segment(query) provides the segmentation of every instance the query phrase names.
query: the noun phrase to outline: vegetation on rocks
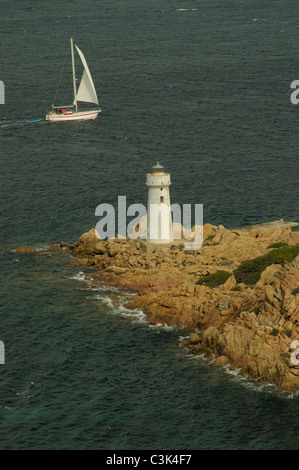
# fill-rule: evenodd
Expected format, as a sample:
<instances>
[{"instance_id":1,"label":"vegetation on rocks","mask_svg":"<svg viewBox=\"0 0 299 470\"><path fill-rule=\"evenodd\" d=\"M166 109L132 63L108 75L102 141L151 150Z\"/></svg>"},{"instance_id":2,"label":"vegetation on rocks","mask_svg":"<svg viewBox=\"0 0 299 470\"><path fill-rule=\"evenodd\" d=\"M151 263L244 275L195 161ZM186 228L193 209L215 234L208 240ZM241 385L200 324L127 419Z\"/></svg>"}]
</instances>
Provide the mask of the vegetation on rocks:
<instances>
[{"instance_id":1,"label":"vegetation on rocks","mask_svg":"<svg viewBox=\"0 0 299 470\"><path fill-rule=\"evenodd\" d=\"M278 264L283 265L285 261L289 262L293 260L299 253L299 245L289 246L288 245L280 248L272 249L269 253L250 260L246 260L242 262L238 268L234 271L234 275L238 283L242 282L248 285L256 284L259 280L262 272L269 266L273 264Z\"/></svg>"},{"instance_id":2,"label":"vegetation on rocks","mask_svg":"<svg viewBox=\"0 0 299 470\"><path fill-rule=\"evenodd\" d=\"M227 279L231 276L231 273L223 270L219 270L214 273L210 274L209 274L199 279L196 283L198 285L204 285L212 288L224 284Z\"/></svg>"},{"instance_id":3,"label":"vegetation on rocks","mask_svg":"<svg viewBox=\"0 0 299 470\"><path fill-rule=\"evenodd\" d=\"M269 250L271 248L275 249L273 248L280 248L286 246L287 246L289 245L285 242L276 242L268 246Z\"/></svg>"},{"instance_id":4,"label":"vegetation on rocks","mask_svg":"<svg viewBox=\"0 0 299 470\"><path fill-rule=\"evenodd\" d=\"M275 384L280 390L299 391L299 366L291 362L292 343L299 338L299 271L299 232L292 232L286 228L272 224L268 227L256 227L237 230L238 234L223 227L205 224L203 228L204 243L201 249L188 251L180 244L169 246L149 246L140 240L118 239L100 240L94 229L84 234L73 245L63 242L51 248L65 250L71 255L70 263L93 268L94 273L90 274L89 287L93 288L99 284L112 285L124 291L123 299L128 310L140 309L146 314L149 324L162 324L190 330L190 339L185 339L179 344L191 354L202 354L214 360L215 368L229 364L251 379ZM36 250L26 247L19 247L16 252L40 254ZM228 266L226 271L221 271L221 266ZM110 296L111 303L118 302Z\"/></svg>"}]
</instances>

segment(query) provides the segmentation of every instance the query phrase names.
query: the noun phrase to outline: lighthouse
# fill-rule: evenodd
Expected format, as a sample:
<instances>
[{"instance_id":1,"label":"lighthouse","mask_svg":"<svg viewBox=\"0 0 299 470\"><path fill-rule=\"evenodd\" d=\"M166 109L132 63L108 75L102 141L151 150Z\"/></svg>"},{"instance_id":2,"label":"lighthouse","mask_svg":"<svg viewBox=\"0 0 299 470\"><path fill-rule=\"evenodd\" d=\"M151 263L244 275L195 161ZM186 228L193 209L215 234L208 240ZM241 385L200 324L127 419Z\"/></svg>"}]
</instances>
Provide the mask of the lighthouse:
<instances>
[{"instance_id":1,"label":"lighthouse","mask_svg":"<svg viewBox=\"0 0 299 470\"><path fill-rule=\"evenodd\" d=\"M173 230L170 200L169 187L171 183L170 178L170 173L165 172L163 166L158 163L152 168L152 171L146 175L146 185L148 189L148 199L147 222L147 242L160 244L165 243L169 243L173 241Z\"/></svg>"}]
</instances>

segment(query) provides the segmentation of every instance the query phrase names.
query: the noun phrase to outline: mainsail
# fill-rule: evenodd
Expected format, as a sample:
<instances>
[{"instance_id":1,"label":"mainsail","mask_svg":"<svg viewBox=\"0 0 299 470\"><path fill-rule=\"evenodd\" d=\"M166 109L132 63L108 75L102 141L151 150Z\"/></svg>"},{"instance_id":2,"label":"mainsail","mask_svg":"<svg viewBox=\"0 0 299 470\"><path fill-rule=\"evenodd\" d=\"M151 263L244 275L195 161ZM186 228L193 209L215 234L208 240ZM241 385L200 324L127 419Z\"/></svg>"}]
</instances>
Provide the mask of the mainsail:
<instances>
[{"instance_id":1,"label":"mainsail","mask_svg":"<svg viewBox=\"0 0 299 470\"><path fill-rule=\"evenodd\" d=\"M74 100L74 105L76 101L95 103L99 105L98 99L92 78L87 63L83 54L76 44L76 48L81 59L84 69L83 75L80 84L78 91Z\"/></svg>"}]
</instances>

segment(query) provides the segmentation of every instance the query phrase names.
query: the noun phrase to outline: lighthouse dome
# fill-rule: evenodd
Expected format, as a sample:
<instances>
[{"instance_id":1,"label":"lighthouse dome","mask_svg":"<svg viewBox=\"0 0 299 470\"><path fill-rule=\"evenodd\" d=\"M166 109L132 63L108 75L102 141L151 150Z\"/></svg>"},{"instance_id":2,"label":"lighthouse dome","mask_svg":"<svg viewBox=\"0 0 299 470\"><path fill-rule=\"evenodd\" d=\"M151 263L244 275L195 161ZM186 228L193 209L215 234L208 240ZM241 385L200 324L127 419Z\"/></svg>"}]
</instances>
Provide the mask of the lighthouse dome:
<instances>
[{"instance_id":1,"label":"lighthouse dome","mask_svg":"<svg viewBox=\"0 0 299 470\"><path fill-rule=\"evenodd\" d=\"M164 167L157 162L157 164L152 167L152 173L164 173Z\"/></svg>"}]
</instances>

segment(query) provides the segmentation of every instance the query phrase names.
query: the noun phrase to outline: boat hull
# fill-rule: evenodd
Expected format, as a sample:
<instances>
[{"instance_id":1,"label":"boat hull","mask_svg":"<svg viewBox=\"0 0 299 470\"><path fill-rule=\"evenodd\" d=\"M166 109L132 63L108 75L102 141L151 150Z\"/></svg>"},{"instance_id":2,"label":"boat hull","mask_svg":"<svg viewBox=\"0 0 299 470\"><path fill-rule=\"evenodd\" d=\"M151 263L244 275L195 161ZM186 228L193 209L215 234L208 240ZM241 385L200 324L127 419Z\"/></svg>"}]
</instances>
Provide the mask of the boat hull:
<instances>
[{"instance_id":1,"label":"boat hull","mask_svg":"<svg viewBox=\"0 0 299 470\"><path fill-rule=\"evenodd\" d=\"M51 112L46 116L46 120L50 121L51 122L63 122L67 121L84 120L91 120L96 118L97 116L101 111L102 110L96 110L92 111L86 111L78 112L63 114L58 114Z\"/></svg>"}]
</instances>

